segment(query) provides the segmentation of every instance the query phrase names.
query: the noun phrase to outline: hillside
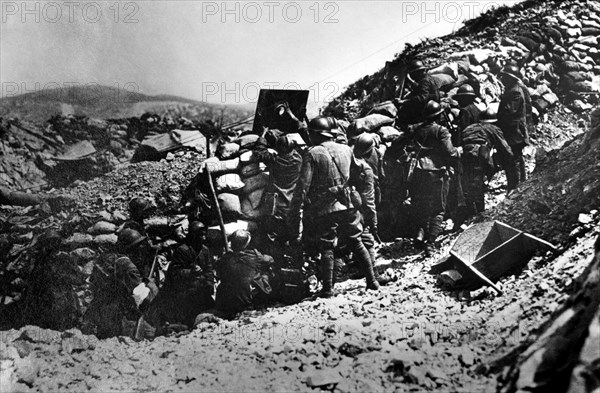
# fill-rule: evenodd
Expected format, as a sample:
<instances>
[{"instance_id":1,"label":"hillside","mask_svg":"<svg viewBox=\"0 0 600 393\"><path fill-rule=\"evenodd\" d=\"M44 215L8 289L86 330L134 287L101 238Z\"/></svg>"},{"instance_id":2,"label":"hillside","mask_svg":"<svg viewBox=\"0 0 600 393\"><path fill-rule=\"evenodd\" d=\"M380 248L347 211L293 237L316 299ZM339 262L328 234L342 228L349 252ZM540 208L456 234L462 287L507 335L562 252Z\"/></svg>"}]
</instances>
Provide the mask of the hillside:
<instances>
[{"instance_id":1,"label":"hillside","mask_svg":"<svg viewBox=\"0 0 600 393\"><path fill-rule=\"evenodd\" d=\"M138 117L147 112L156 113L160 115L168 114L174 117L185 117L191 120L200 121L212 120L216 122L222 121L226 124L247 118L254 114L254 108L250 106L232 105L216 105L175 96L167 95L152 96L120 88L96 85L97 86L79 86L49 89L5 98L0 100L0 117L16 117L20 119L37 123L43 123L56 114L65 115L87 116L92 118L111 119Z\"/></svg>"},{"instance_id":2,"label":"hillside","mask_svg":"<svg viewBox=\"0 0 600 393\"><path fill-rule=\"evenodd\" d=\"M38 320L19 305L36 261L36 244L45 230L56 229L65 237L61 250L67 277L78 283L76 297L83 303L89 300L89 277L99 255L116 240L115 229L128 219L126 213L129 199L139 194L156 202L155 221L179 224L185 220L180 199L204 158L195 152L179 152L159 162L117 163L113 170L94 179L49 191L47 203L28 207L0 206L0 275L2 294L0 321L0 391L128 391L192 392L202 391L459 392L598 392L599 383L597 342L600 323L600 256L596 256L600 231L600 111L589 110L599 105L595 95L586 90L600 73L596 63L600 33L600 7L597 2L528 0L511 8L503 7L466 23L464 28L450 36L429 40L407 49L393 61L399 66L416 56L433 66L464 60L473 74L493 78L508 59L517 59L536 104L536 126L526 156L530 178L507 196L502 175L492 179L486 212L472 221L498 220L553 243L558 251L535 255L524 268L499 279L502 296L485 287L474 290L443 288L431 268L447 254L460 232L447 231L440 237L441 249L429 258L414 247L411 240L402 238L378 246L377 269L399 279L377 292L366 290L364 280L347 279L335 286L340 292L330 299L306 299L293 305L273 304L260 310L246 311L229 321L201 313L193 329L139 343L125 336L102 340L81 333L79 319L53 330L34 326ZM327 107L326 111L351 120L364 114L385 96L398 68L388 67L357 82ZM57 118L72 135L89 119ZM114 136L131 129L131 124L109 124L97 128ZM444 96L450 106L455 85ZM554 44L550 49L545 42L552 34ZM163 96L154 104L172 100Z\"/></svg>"}]
</instances>

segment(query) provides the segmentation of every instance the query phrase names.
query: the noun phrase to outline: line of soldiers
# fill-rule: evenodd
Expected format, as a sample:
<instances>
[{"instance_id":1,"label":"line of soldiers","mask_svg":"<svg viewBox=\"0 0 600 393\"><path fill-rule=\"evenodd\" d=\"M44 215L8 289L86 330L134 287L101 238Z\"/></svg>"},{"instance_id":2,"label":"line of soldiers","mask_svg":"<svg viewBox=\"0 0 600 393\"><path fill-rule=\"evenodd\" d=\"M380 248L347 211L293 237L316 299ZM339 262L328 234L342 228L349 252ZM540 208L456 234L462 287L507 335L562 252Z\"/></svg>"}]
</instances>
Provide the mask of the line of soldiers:
<instances>
[{"instance_id":1,"label":"line of soldiers","mask_svg":"<svg viewBox=\"0 0 600 393\"><path fill-rule=\"evenodd\" d=\"M281 261L290 260L297 266L303 264L306 256L317 258L322 288L320 297L331 297L344 260L350 254L360 277L365 277L367 290L377 290L389 281L378 276L375 270L375 245L378 240L378 210L382 205L385 160L402 162L401 190L391 198L396 205L411 205L415 245L424 249L426 255L433 255L436 240L442 231L449 204L453 203L458 223L484 209L485 179L491 177L499 164L506 170L509 191L526 178L522 150L528 142L528 129L531 125L531 104L527 89L520 83L518 66L507 65L500 77L506 89L497 112L490 107L482 111L473 103L477 95L472 86L463 85L454 97L461 107L456 128L449 122L437 87L422 62L415 61L409 74L416 83L410 98L399 101L401 112L409 110L422 114L415 128L391 144L384 155L377 134L364 133L349 141L341 124L331 117L317 117L307 122L299 120L285 104L278 110L286 125L283 130L266 130L257 142L254 154L269 167L270 183L263 196L262 205L269 207L269 213L263 217L256 235L240 229L230 237L231 250L218 258L207 246L205 225L199 222L191 222L185 242L174 250L160 292L153 276L156 254L144 233L143 222L146 206L142 200L134 200L130 206L132 218L120 232L117 253L104 255L97 264L92 282L96 282L94 300L86 317L100 337L141 330L164 329L192 326L197 315L208 310L218 315L231 314L262 304L273 294L273 287L281 286ZM298 134L309 146L298 143Z\"/></svg>"}]
</instances>

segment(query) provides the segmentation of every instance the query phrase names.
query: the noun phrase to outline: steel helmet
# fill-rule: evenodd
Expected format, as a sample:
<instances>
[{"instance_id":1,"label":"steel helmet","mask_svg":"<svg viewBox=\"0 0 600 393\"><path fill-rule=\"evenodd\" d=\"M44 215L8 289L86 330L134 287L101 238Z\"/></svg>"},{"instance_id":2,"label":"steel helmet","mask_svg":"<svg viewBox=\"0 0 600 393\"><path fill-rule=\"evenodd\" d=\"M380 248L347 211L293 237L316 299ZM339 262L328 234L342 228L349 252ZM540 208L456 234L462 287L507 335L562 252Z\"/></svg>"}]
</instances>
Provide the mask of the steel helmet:
<instances>
[{"instance_id":1,"label":"steel helmet","mask_svg":"<svg viewBox=\"0 0 600 393\"><path fill-rule=\"evenodd\" d=\"M461 86L460 86L456 94L455 93L455 97L476 97L477 95L474 90L472 86L469 84L465 84Z\"/></svg>"},{"instance_id":2,"label":"steel helmet","mask_svg":"<svg viewBox=\"0 0 600 393\"><path fill-rule=\"evenodd\" d=\"M189 230L188 228L189 233L200 233L204 231L205 231L206 227L202 222L198 221L194 221L189 224Z\"/></svg>"},{"instance_id":3,"label":"steel helmet","mask_svg":"<svg viewBox=\"0 0 600 393\"><path fill-rule=\"evenodd\" d=\"M426 119L431 119L437 116L443 112L443 109L441 105L435 101L434 100L430 100L427 104L425 108L423 113L423 117Z\"/></svg>"},{"instance_id":4,"label":"steel helmet","mask_svg":"<svg viewBox=\"0 0 600 393\"><path fill-rule=\"evenodd\" d=\"M426 68L424 64L421 60L414 60L410 63L409 68L409 73L413 73L418 71L425 70Z\"/></svg>"},{"instance_id":5,"label":"steel helmet","mask_svg":"<svg viewBox=\"0 0 600 393\"><path fill-rule=\"evenodd\" d=\"M520 74L518 66L511 64L505 66L500 73L501 76L508 76L516 80L521 80L521 74Z\"/></svg>"},{"instance_id":6,"label":"steel helmet","mask_svg":"<svg viewBox=\"0 0 600 393\"><path fill-rule=\"evenodd\" d=\"M240 229L235 231L232 235L231 242L231 246L234 251L240 251L247 247L251 240L251 234L246 230Z\"/></svg>"},{"instance_id":7,"label":"steel helmet","mask_svg":"<svg viewBox=\"0 0 600 393\"><path fill-rule=\"evenodd\" d=\"M480 122L483 123L493 123L497 121L497 110L493 107L488 107L480 116Z\"/></svg>"},{"instance_id":8,"label":"steel helmet","mask_svg":"<svg viewBox=\"0 0 600 393\"><path fill-rule=\"evenodd\" d=\"M139 244L148 238L142 235L137 231L133 229L127 228L121 231L118 236L117 243L123 250L128 250Z\"/></svg>"},{"instance_id":9,"label":"steel helmet","mask_svg":"<svg viewBox=\"0 0 600 393\"><path fill-rule=\"evenodd\" d=\"M337 123L334 118L320 116L312 119L308 124L308 131L311 133L317 133L321 135L333 139L334 135L331 131L332 129L337 127Z\"/></svg>"},{"instance_id":10,"label":"steel helmet","mask_svg":"<svg viewBox=\"0 0 600 393\"><path fill-rule=\"evenodd\" d=\"M129 201L129 210L132 215L138 216L142 216L148 213L152 207L152 203L148 199L141 197L135 197Z\"/></svg>"},{"instance_id":11,"label":"steel helmet","mask_svg":"<svg viewBox=\"0 0 600 393\"><path fill-rule=\"evenodd\" d=\"M353 147L355 156L360 157L370 154L377 144L377 140L375 134L365 133L361 133L357 138Z\"/></svg>"}]
</instances>

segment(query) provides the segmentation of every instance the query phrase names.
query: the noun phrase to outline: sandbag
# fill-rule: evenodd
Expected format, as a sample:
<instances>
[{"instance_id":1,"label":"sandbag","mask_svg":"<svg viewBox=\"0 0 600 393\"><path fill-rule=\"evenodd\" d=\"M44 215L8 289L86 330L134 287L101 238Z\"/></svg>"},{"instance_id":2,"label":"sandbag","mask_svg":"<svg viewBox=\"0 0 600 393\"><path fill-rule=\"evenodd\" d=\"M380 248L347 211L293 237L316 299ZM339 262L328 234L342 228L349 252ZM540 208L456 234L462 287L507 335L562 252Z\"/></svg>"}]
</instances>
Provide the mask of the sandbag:
<instances>
[{"instance_id":1,"label":"sandbag","mask_svg":"<svg viewBox=\"0 0 600 393\"><path fill-rule=\"evenodd\" d=\"M87 230L88 233L92 235L97 235L114 233L115 232L117 228L115 224L108 222L104 221L100 221L95 224Z\"/></svg>"},{"instance_id":2,"label":"sandbag","mask_svg":"<svg viewBox=\"0 0 600 393\"><path fill-rule=\"evenodd\" d=\"M254 134L248 134L241 136L233 142L239 144L242 150L246 149L250 149L254 147L259 137L258 135Z\"/></svg>"},{"instance_id":3,"label":"sandbag","mask_svg":"<svg viewBox=\"0 0 600 393\"><path fill-rule=\"evenodd\" d=\"M392 142L400 137L402 134L400 131L393 127L389 126L385 126L380 128L377 132L383 142Z\"/></svg>"},{"instance_id":4,"label":"sandbag","mask_svg":"<svg viewBox=\"0 0 600 393\"><path fill-rule=\"evenodd\" d=\"M117 235L113 233L114 234L104 234L98 235L94 237L93 241L97 246L108 245L113 245L117 243L118 239Z\"/></svg>"},{"instance_id":5,"label":"sandbag","mask_svg":"<svg viewBox=\"0 0 600 393\"><path fill-rule=\"evenodd\" d=\"M255 155L253 151L246 151L239 156L240 160L240 163L243 164L251 163L259 161L257 156Z\"/></svg>"},{"instance_id":6,"label":"sandbag","mask_svg":"<svg viewBox=\"0 0 600 393\"><path fill-rule=\"evenodd\" d=\"M572 91L577 92L593 92L595 87L592 81L582 81L581 82L577 82L570 85Z\"/></svg>"},{"instance_id":7,"label":"sandbag","mask_svg":"<svg viewBox=\"0 0 600 393\"><path fill-rule=\"evenodd\" d=\"M581 35L584 36L600 36L600 28L594 27L583 27L581 30Z\"/></svg>"},{"instance_id":8,"label":"sandbag","mask_svg":"<svg viewBox=\"0 0 600 393\"><path fill-rule=\"evenodd\" d=\"M241 202L241 205L242 213L244 217L249 219L256 220L260 218L262 214L261 215L261 210L252 206L252 202L248 199L247 198L243 198Z\"/></svg>"},{"instance_id":9,"label":"sandbag","mask_svg":"<svg viewBox=\"0 0 600 393\"><path fill-rule=\"evenodd\" d=\"M569 90L578 91L589 91L587 90L578 90L577 86L582 84L583 82L588 81L592 79L592 75L590 73L581 71L571 71L563 76L559 84L562 88L565 88Z\"/></svg>"},{"instance_id":10,"label":"sandbag","mask_svg":"<svg viewBox=\"0 0 600 393\"><path fill-rule=\"evenodd\" d=\"M383 115L390 118L396 118L397 116L397 111L398 111L396 107L393 103L392 101L385 101L374 106L370 112L372 114L378 114Z\"/></svg>"},{"instance_id":11,"label":"sandbag","mask_svg":"<svg viewBox=\"0 0 600 393\"><path fill-rule=\"evenodd\" d=\"M230 142L231 143L226 143L219 146L217 150L217 155L220 159L224 160L232 158L234 158L236 154L240 151L240 146L239 144Z\"/></svg>"},{"instance_id":12,"label":"sandbag","mask_svg":"<svg viewBox=\"0 0 600 393\"><path fill-rule=\"evenodd\" d=\"M242 191L243 195L248 195L256 190L265 188L269 183L269 175L265 173L260 173L256 175L245 179L245 185Z\"/></svg>"},{"instance_id":13,"label":"sandbag","mask_svg":"<svg viewBox=\"0 0 600 393\"><path fill-rule=\"evenodd\" d=\"M573 71L586 71L590 69L591 67L580 63L575 61L566 61L562 62L561 67L563 70L568 72Z\"/></svg>"},{"instance_id":14,"label":"sandbag","mask_svg":"<svg viewBox=\"0 0 600 393\"><path fill-rule=\"evenodd\" d=\"M223 175L221 174L236 172L238 168L240 162L239 158L232 159L228 160L220 160L216 157L212 157L202 162L202 168L208 169L212 174L217 175Z\"/></svg>"},{"instance_id":15,"label":"sandbag","mask_svg":"<svg viewBox=\"0 0 600 393\"><path fill-rule=\"evenodd\" d=\"M241 214L241 206L239 197L237 195L229 193L220 193L217 197L222 213L229 213L233 215L237 215Z\"/></svg>"},{"instance_id":16,"label":"sandbag","mask_svg":"<svg viewBox=\"0 0 600 393\"><path fill-rule=\"evenodd\" d=\"M241 179L239 175L231 173L229 174L222 175L216 178L214 183L215 189L217 193L226 192L235 192L242 189L244 187L244 183Z\"/></svg>"},{"instance_id":17,"label":"sandbag","mask_svg":"<svg viewBox=\"0 0 600 393\"><path fill-rule=\"evenodd\" d=\"M264 163L254 162L249 164L248 164L241 167L240 172L241 177L244 179L255 176L260 173L264 171L266 169L266 165Z\"/></svg>"},{"instance_id":18,"label":"sandbag","mask_svg":"<svg viewBox=\"0 0 600 393\"><path fill-rule=\"evenodd\" d=\"M449 62L451 63L446 63L439 66L430 70L429 69L429 74L436 75L443 74L448 75L455 79L458 77L458 64L454 62Z\"/></svg>"},{"instance_id":19,"label":"sandbag","mask_svg":"<svg viewBox=\"0 0 600 393\"><path fill-rule=\"evenodd\" d=\"M355 135L358 135L364 132L372 132L376 131L380 127L393 124L394 120L393 118L379 114L372 114L355 120L351 128L355 128Z\"/></svg>"},{"instance_id":20,"label":"sandbag","mask_svg":"<svg viewBox=\"0 0 600 393\"><path fill-rule=\"evenodd\" d=\"M249 201L252 206L253 209L257 209L260 206L264 192L264 189L258 189L244 196Z\"/></svg>"},{"instance_id":21,"label":"sandbag","mask_svg":"<svg viewBox=\"0 0 600 393\"><path fill-rule=\"evenodd\" d=\"M450 88L451 88L452 84L457 80L455 78L449 75L445 74L434 74L436 75L431 75L432 77L435 81L438 87L443 90L445 87Z\"/></svg>"}]
</instances>

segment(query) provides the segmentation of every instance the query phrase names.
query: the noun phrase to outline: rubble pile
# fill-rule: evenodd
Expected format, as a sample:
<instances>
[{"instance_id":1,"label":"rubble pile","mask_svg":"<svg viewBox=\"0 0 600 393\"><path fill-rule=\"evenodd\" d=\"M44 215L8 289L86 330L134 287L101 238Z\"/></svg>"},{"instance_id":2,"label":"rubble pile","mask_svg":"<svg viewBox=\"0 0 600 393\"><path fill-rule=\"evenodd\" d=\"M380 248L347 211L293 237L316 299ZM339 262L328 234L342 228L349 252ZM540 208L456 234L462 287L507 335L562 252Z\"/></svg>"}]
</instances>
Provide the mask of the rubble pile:
<instances>
[{"instance_id":1,"label":"rubble pile","mask_svg":"<svg viewBox=\"0 0 600 393\"><path fill-rule=\"evenodd\" d=\"M116 229L128 219L127 208L129 200L136 196L147 197L155 206L155 216L150 219L156 221L166 220L181 226L180 197L181 192L199 170L203 157L193 152L178 152L159 162L146 162L134 164L119 164L111 173L87 182L81 182L69 188L54 190L47 194L48 200L36 206L0 206L0 268L1 294L4 306L17 308L16 313L2 312L0 324L4 326L19 323L21 316L17 306L26 290L28 278L35 266L37 243L41 236L50 229L57 230L66 239L62 249L78 266L77 271L68 271L69 276L82 274L81 285L77 294L82 311L89 300L88 285L84 280L91 274L96 256L117 241Z\"/></svg>"},{"instance_id":2,"label":"rubble pile","mask_svg":"<svg viewBox=\"0 0 600 393\"><path fill-rule=\"evenodd\" d=\"M32 123L14 118L8 119L0 119L0 147L3 158L0 168L0 186L12 190L30 190L34 191L51 187L64 187L78 180L89 180L112 170L120 163L131 160L137 147L145 137L166 133L173 130L199 130L211 136L214 132L214 125L209 122L204 123L194 122L184 117L176 118L166 115L162 117L155 114L147 113L138 118L103 120L71 115L64 116L58 115L51 117L43 128Z\"/></svg>"},{"instance_id":3,"label":"rubble pile","mask_svg":"<svg viewBox=\"0 0 600 393\"><path fill-rule=\"evenodd\" d=\"M539 148L536 160L536 168L528 181L517 189L504 201L495 208L483 213L482 220L494 218L556 244L560 244L578 237L585 233L577 226L589 215L596 215L600 204L600 172L598 150L600 138L600 110L592 112L592 123L589 129L561 148L547 152Z\"/></svg>"},{"instance_id":4,"label":"rubble pile","mask_svg":"<svg viewBox=\"0 0 600 393\"><path fill-rule=\"evenodd\" d=\"M576 112L592 109L599 101L600 83L600 7L597 3L581 1L559 2L545 2L534 0L519 4L512 8L503 7L489 11L478 18L467 22L463 28L449 36L426 40L414 46L410 45L385 69L371 76L367 76L349 87L342 95L332 101L324 113L351 119L364 116L376 103L394 98L385 92L390 82L413 57L423 59L430 68L430 72L438 77L447 102L456 108L456 103L451 99L460 85L468 83L479 89L484 104L498 102L502 88L496 76L507 62L515 62L519 65L523 80L530 92L534 108L534 117L539 121L550 108L562 104Z\"/></svg>"}]
</instances>

